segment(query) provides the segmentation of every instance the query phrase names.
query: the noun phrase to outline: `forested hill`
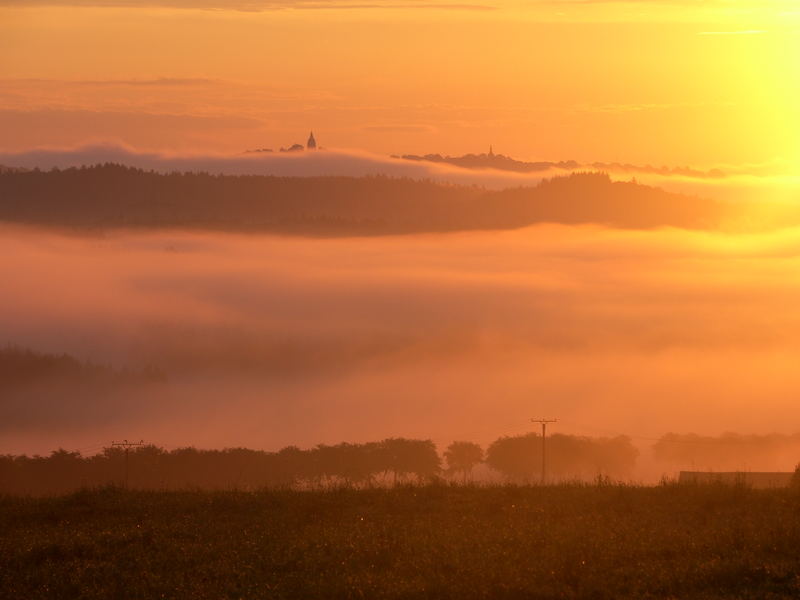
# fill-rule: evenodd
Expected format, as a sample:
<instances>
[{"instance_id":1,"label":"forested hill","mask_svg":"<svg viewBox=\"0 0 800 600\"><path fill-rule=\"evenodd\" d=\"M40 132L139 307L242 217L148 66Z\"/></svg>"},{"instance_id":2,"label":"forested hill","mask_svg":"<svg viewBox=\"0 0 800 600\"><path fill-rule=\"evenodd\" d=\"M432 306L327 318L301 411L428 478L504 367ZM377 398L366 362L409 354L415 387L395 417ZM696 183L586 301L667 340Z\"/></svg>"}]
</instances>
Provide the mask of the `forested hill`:
<instances>
[{"instance_id":1,"label":"forested hill","mask_svg":"<svg viewBox=\"0 0 800 600\"><path fill-rule=\"evenodd\" d=\"M631 182L612 182L606 174L582 173L547 180L537 186L499 191L380 176L360 178L344 177L288 177L212 175L200 173L162 174L111 164L74 169L0 172L0 221L81 229L133 227L171 227L261 231L323 235L349 235L515 228L541 222L570 223L596 223L628 228L671 226L687 228L712 228L723 219L724 207L714 201L679 195Z\"/></svg>"},{"instance_id":2,"label":"forested hill","mask_svg":"<svg viewBox=\"0 0 800 600\"><path fill-rule=\"evenodd\" d=\"M117 370L108 366L84 362L65 354L58 355L34 352L28 349L12 346L0 347L0 396L5 396L15 390L31 388L49 382L65 383L83 386L90 384L117 385L121 384L162 382L166 380L165 373L151 366L140 370Z\"/></svg>"}]
</instances>

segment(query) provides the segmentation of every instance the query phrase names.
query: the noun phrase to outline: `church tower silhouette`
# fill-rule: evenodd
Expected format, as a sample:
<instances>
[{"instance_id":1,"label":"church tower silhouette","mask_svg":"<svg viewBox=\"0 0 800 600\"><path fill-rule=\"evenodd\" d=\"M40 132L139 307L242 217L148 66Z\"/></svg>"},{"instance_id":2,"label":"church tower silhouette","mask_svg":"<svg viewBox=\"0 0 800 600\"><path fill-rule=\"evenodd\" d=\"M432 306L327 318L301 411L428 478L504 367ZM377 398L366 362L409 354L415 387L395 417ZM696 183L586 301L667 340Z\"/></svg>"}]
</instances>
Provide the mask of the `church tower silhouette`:
<instances>
[{"instance_id":1,"label":"church tower silhouette","mask_svg":"<svg viewBox=\"0 0 800 600\"><path fill-rule=\"evenodd\" d=\"M316 141L314 137L313 131L312 130L308 139L307 144L306 146L308 150L315 150L317 147Z\"/></svg>"}]
</instances>

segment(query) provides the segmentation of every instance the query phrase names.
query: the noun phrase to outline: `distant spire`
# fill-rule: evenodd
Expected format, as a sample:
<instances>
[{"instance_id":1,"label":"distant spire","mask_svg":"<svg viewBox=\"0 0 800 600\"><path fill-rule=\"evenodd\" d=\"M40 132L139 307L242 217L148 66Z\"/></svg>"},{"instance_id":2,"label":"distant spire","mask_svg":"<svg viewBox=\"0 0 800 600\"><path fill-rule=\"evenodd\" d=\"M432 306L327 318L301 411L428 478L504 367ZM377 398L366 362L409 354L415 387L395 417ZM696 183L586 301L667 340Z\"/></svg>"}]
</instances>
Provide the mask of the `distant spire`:
<instances>
[{"instance_id":1,"label":"distant spire","mask_svg":"<svg viewBox=\"0 0 800 600\"><path fill-rule=\"evenodd\" d=\"M307 149L310 150L315 150L317 147L316 141L314 137L313 131L311 131L307 143Z\"/></svg>"},{"instance_id":2,"label":"distant spire","mask_svg":"<svg viewBox=\"0 0 800 600\"><path fill-rule=\"evenodd\" d=\"M494 156L493 149L492 145L490 145L488 156L491 157L493 157Z\"/></svg>"}]
</instances>

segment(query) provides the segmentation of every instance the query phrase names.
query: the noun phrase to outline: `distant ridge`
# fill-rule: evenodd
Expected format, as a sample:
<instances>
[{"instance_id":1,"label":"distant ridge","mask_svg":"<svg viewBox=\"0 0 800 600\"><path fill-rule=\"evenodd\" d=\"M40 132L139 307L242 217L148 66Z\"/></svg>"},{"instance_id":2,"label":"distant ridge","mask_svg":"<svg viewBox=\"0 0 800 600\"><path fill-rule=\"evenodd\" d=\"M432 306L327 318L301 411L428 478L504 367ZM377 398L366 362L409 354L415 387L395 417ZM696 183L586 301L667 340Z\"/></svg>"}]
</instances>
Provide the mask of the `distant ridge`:
<instances>
[{"instance_id":1,"label":"distant ridge","mask_svg":"<svg viewBox=\"0 0 800 600\"><path fill-rule=\"evenodd\" d=\"M560 169L566 171L573 171L582 167L577 161L544 162L526 162L517 160L501 154L485 153L483 154L468 154L458 157L444 156L437 154L392 156L395 158L399 158L411 161L420 161L449 164L467 169L493 169L523 173L543 172L553 169Z\"/></svg>"},{"instance_id":2,"label":"distant ridge","mask_svg":"<svg viewBox=\"0 0 800 600\"><path fill-rule=\"evenodd\" d=\"M490 153L478 154L468 154L458 157L444 156L437 154L392 156L401 159L412 161L448 164L468 169L491 169L521 173L539 173L555 170L560 170L568 172L584 169L588 169L619 173L632 173L668 175L706 179L711 178L715 179L723 178L727 175L719 169L713 169L705 171L688 167L676 167L644 165L634 165L629 163L607 162L597 162L585 164L572 160L554 162L548 161L527 162L518 160L501 154L496 154L490 151Z\"/></svg>"},{"instance_id":3,"label":"distant ridge","mask_svg":"<svg viewBox=\"0 0 800 600\"><path fill-rule=\"evenodd\" d=\"M0 347L0 392L7 393L13 389L40 385L45 382L56 380L61 383L69 383L75 385L99 385L162 382L166 380L165 374L158 369L151 367L135 370L126 369L118 370L108 366L81 361L67 354L53 354L36 352L29 349L12 346Z\"/></svg>"},{"instance_id":4,"label":"distant ridge","mask_svg":"<svg viewBox=\"0 0 800 600\"><path fill-rule=\"evenodd\" d=\"M675 194L633 182L614 182L604 173L575 173L542 181L539 185L496 191L384 176L362 177L289 177L212 175L201 173L179 173L163 174L111 164L61 170L0 173L0 221L81 229L136 228L196 228L312 235L364 235L518 228L544 222L573 224L593 223L626 228L646 228L666 226L686 228L714 228L725 218L728 207L711 200Z\"/></svg>"}]
</instances>

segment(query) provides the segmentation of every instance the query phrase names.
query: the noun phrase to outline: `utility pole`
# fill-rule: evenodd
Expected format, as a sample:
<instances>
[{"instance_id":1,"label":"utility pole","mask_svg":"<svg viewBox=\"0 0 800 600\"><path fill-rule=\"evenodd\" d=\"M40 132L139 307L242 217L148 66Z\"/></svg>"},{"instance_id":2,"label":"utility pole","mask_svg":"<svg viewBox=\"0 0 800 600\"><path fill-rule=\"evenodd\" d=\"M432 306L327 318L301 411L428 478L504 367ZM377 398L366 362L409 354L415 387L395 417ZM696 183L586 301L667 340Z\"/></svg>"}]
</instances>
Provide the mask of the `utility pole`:
<instances>
[{"instance_id":1,"label":"utility pole","mask_svg":"<svg viewBox=\"0 0 800 600\"><path fill-rule=\"evenodd\" d=\"M130 442L126 439L121 442L112 441L112 447L120 447L124 448L125 458L125 489L128 489L129 477L129 454L130 448L135 447L140 447L145 445L142 439L138 442Z\"/></svg>"},{"instance_id":2,"label":"utility pole","mask_svg":"<svg viewBox=\"0 0 800 600\"><path fill-rule=\"evenodd\" d=\"M541 477L541 484L544 485L546 480L546 426L550 423L556 423L558 419L531 419L531 422L541 424L542 432L542 454Z\"/></svg>"}]
</instances>

